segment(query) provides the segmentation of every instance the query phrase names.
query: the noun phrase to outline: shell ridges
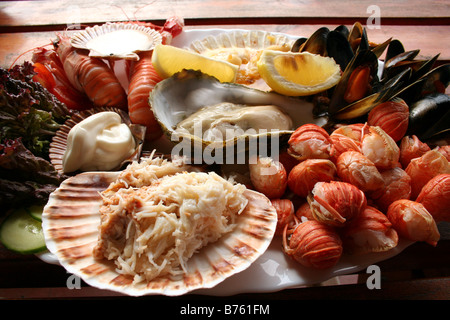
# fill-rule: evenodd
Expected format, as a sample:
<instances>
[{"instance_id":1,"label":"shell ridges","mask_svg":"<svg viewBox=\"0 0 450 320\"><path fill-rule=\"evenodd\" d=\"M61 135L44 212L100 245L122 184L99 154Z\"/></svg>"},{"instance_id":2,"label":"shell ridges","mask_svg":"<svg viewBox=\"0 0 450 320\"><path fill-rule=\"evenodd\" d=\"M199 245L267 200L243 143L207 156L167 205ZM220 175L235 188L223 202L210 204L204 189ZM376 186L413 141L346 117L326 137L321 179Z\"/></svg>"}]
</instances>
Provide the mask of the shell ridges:
<instances>
[{"instance_id":1,"label":"shell ridges","mask_svg":"<svg viewBox=\"0 0 450 320\"><path fill-rule=\"evenodd\" d=\"M245 195L249 201L247 207L238 218L238 226L230 233L224 235L217 241L203 248L188 261L188 269L187 274L177 277L161 276L147 283L143 282L134 284L131 278L118 274L114 265L111 261L94 259L93 250L96 241L95 231L100 224L100 215L98 208L102 200L100 192L96 199L86 198L78 193L69 200L63 195L79 184L89 193L89 189L101 190L100 180L104 189L117 178L119 172L86 172L67 178L51 196L48 203L44 209L43 220L43 228L47 246L50 252L56 256L60 264L70 272L82 278L87 284L99 288L114 291L133 296L151 295L158 294L172 296L182 295L193 290L211 288L233 275L246 269L259 257L264 253L271 243L275 230L277 217L276 212L266 197L261 194L251 190L246 190ZM266 228L265 232L256 236L243 232L239 225L255 224L258 229L262 223ZM67 230L71 230L73 225L77 225L80 236L70 233L70 239L53 235L58 234L64 234ZM81 215L75 213L83 205L92 206L94 210L88 210L86 215ZM55 213L59 211L67 212L63 217ZM91 188L88 181L92 182ZM74 214L70 214L71 209Z\"/></svg>"}]
</instances>

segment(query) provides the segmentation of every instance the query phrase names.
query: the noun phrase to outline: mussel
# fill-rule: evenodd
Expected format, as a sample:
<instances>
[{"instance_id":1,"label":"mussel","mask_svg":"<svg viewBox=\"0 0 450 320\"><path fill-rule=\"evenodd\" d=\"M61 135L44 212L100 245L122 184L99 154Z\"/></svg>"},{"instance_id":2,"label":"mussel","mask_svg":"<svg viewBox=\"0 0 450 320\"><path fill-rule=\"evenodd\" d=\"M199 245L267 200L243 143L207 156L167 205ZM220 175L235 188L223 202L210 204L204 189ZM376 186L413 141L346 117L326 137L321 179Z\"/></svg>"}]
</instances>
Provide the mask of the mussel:
<instances>
[{"instance_id":1,"label":"mussel","mask_svg":"<svg viewBox=\"0 0 450 320\"><path fill-rule=\"evenodd\" d=\"M327 114L331 122L347 121L354 120L367 115L369 111L377 105L401 97L409 106L429 95L436 93L445 93L450 81L450 64L435 67L439 54L427 60L417 59L420 49L406 51L402 44L399 40L390 38L380 44L370 43L365 28L358 22L353 25L351 29L340 27L326 33L327 45L326 53L335 59L343 71L340 82L333 88L322 94L319 99L312 99L320 102L315 109L320 110L321 114ZM379 57L386 51L384 62L380 62ZM321 34L325 34L322 29Z\"/></svg>"},{"instance_id":2,"label":"mussel","mask_svg":"<svg viewBox=\"0 0 450 320\"><path fill-rule=\"evenodd\" d=\"M296 41L292 47L291 51L298 52L309 52L313 54L318 54L323 56L327 56L327 47L328 35L330 31L327 27L321 27L314 32L309 38L305 39L306 38L301 38Z\"/></svg>"},{"instance_id":3,"label":"mussel","mask_svg":"<svg viewBox=\"0 0 450 320\"><path fill-rule=\"evenodd\" d=\"M346 70L345 69L354 56L353 50L345 34L337 30L333 30L328 33L327 42L327 52L329 56L335 59L336 63L340 65L341 70Z\"/></svg>"},{"instance_id":4,"label":"mussel","mask_svg":"<svg viewBox=\"0 0 450 320\"><path fill-rule=\"evenodd\" d=\"M425 141L439 137L449 136L450 130L450 97L443 93L433 93L416 102L410 106L409 126L408 129L407 134L415 134L420 140Z\"/></svg>"},{"instance_id":5,"label":"mussel","mask_svg":"<svg viewBox=\"0 0 450 320\"><path fill-rule=\"evenodd\" d=\"M406 51L401 41L397 39L393 39L389 44L388 48L387 48L385 57L385 61L388 61L394 57Z\"/></svg>"},{"instance_id":6,"label":"mussel","mask_svg":"<svg viewBox=\"0 0 450 320\"><path fill-rule=\"evenodd\" d=\"M433 69L433 66L438 56L437 55L431 59L426 61L419 69L415 70L411 68L404 69L410 71L409 77L404 81L403 85L395 95L405 100L408 104L412 104L422 99L428 95L435 93L445 93L450 81L450 64L444 64Z\"/></svg>"},{"instance_id":7,"label":"mussel","mask_svg":"<svg viewBox=\"0 0 450 320\"><path fill-rule=\"evenodd\" d=\"M345 25L341 25L332 30L326 27L322 27L318 29L308 38L302 37L296 40L292 46L290 51L297 52L308 52L333 58L340 66L343 72L349 63L355 55L362 51L370 50L379 58L391 42L391 38L380 44L371 43L368 38L366 30L358 21L349 29Z\"/></svg>"},{"instance_id":8,"label":"mussel","mask_svg":"<svg viewBox=\"0 0 450 320\"><path fill-rule=\"evenodd\" d=\"M345 25L340 25L336 27L333 31L334 31L341 33L347 40L348 38L348 37L350 33L350 32L349 28Z\"/></svg>"},{"instance_id":9,"label":"mussel","mask_svg":"<svg viewBox=\"0 0 450 320\"><path fill-rule=\"evenodd\" d=\"M348 41L355 53L359 46L360 47L362 41L362 45L366 50L368 46L367 36L366 38L364 28L360 22L355 22L349 31L348 37Z\"/></svg>"},{"instance_id":10,"label":"mussel","mask_svg":"<svg viewBox=\"0 0 450 320\"><path fill-rule=\"evenodd\" d=\"M399 87L405 83L406 73L402 72L382 83L380 79L382 69L379 66L379 58L387 48L391 47L391 54L396 54L395 45L390 46L391 38L380 44L371 43L368 38L366 29L357 21L350 29L343 25L337 27L333 30L323 27L318 29L308 38L299 38L290 51L310 51L333 58L340 67L342 72L341 80L335 87L314 97L313 100L315 104L314 113L318 115L327 115L333 120L341 121L355 118L364 115L377 104L387 101L398 91Z\"/></svg>"},{"instance_id":11,"label":"mussel","mask_svg":"<svg viewBox=\"0 0 450 320\"><path fill-rule=\"evenodd\" d=\"M423 85L421 94L444 93L446 92L446 89L450 83L450 64L443 64L430 71L428 74L423 77L427 79L426 80Z\"/></svg>"},{"instance_id":12,"label":"mussel","mask_svg":"<svg viewBox=\"0 0 450 320\"><path fill-rule=\"evenodd\" d=\"M378 80L378 60L375 54L369 50L363 50L353 57L342 74L341 79L334 89L330 102L328 111L330 115L334 116L352 104L360 101L364 98L371 95L373 91L373 84Z\"/></svg>"},{"instance_id":13,"label":"mussel","mask_svg":"<svg viewBox=\"0 0 450 320\"><path fill-rule=\"evenodd\" d=\"M396 55L387 60L385 60L383 74L383 78L387 78L391 77L400 71L406 68L410 68L417 64L417 61L414 60L417 55L419 54L420 50L419 49L403 52Z\"/></svg>"}]
</instances>

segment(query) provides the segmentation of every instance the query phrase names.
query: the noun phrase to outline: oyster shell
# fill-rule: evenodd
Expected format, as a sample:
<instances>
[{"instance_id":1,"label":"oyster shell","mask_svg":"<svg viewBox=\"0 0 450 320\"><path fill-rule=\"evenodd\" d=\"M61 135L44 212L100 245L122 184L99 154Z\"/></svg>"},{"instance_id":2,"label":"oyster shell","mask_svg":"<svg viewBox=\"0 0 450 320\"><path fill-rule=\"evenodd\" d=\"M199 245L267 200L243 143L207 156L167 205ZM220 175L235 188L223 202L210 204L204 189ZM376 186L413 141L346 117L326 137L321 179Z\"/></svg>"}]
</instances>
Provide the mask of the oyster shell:
<instances>
[{"instance_id":1,"label":"oyster shell","mask_svg":"<svg viewBox=\"0 0 450 320\"><path fill-rule=\"evenodd\" d=\"M43 213L43 227L45 239L49 251L55 255L61 265L69 272L80 277L88 284L95 287L114 291L133 296L156 294L171 296L181 295L196 289L213 287L227 278L247 268L266 251L273 237L277 218L276 211L265 196L252 190L246 190L245 195L248 200L248 205L238 218L236 228L232 232L225 235L215 242L203 248L188 261L188 272L182 277L175 278L165 277L159 277L147 283L141 283L133 284L133 278L118 274L113 263L106 260L98 260L93 257L93 249L97 243L100 221L99 209L102 202L100 192L107 188L118 176L120 172L85 172L69 178L51 195Z\"/></svg>"},{"instance_id":2,"label":"oyster shell","mask_svg":"<svg viewBox=\"0 0 450 320\"><path fill-rule=\"evenodd\" d=\"M158 31L138 24L128 23L104 23L106 24L88 27L82 31L75 34L71 37L71 45L77 48L90 50L89 56L94 57L112 59L140 60L137 53L144 51L150 51L158 44L162 43L162 36Z\"/></svg>"},{"instance_id":3,"label":"oyster shell","mask_svg":"<svg viewBox=\"0 0 450 320\"><path fill-rule=\"evenodd\" d=\"M149 101L155 116L169 139L175 142L185 139L195 144L199 144L204 148L208 146L215 148L223 148L236 145L239 141L251 138L260 138L276 136L280 138L281 143L288 138L294 129L305 123L314 123L323 126L328 120L324 117L314 117L313 112L313 104L299 98L288 97L272 92L267 92L234 83L221 83L215 78L197 71L189 70L184 70L158 83L150 94ZM258 131L252 130L245 131L228 139L227 138L212 140L204 139L203 132L195 135L185 131L176 130L179 123L196 112L203 108L220 104L225 102L248 106L274 105L278 107L292 119L292 129Z\"/></svg>"},{"instance_id":4,"label":"oyster shell","mask_svg":"<svg viewBox=\"0 0 450 320\"><path fill-rule=\"evenodd\" d=\"M68 134L73 126L94 114L105 111L112 111L117 113L121 116L122 120L130 129L136 141L136 148L134 153L126 159L116 168L113 170L118 170L130 162L139 160L142 152L142 149L145 136L146 127L138 124L132 124L127 113L121 109L109 107L101 107L85 110L75 114L63 124L52 139L49 150L49 155L50 161L57 171L62 174L66 174L63 169L63 158L66 150Z\"/></svg>"}]
</instances>

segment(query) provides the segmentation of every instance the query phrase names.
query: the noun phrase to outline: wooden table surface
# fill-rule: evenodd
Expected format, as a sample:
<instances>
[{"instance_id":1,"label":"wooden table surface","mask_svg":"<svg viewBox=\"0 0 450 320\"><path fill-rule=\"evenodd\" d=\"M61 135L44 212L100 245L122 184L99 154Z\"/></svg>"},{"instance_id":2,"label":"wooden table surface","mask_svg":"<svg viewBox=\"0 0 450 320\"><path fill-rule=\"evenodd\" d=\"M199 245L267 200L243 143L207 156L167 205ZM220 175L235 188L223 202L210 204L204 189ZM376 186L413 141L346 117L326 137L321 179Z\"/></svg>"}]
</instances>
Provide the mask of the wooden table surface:
<instances>
[{"instance_id":1,"label":"wooden table surface","mask_svg":"<svg viewBox=\"0 0 450 320\"><path fill-rule=\"evenodd\" d=\"M292 35L307 36L323 25L332 28L342 24L349 26L358 21L367 27L369 39L374 42L381 42L391 37L402 41L406 50L420 49L419 58L430 58L439 53L439 63L450 62L450 4L449 0L439 1L408 0L400 1L324 1L316 0L306 1L284 0L279 1L257 0L227 1L197 0L113 1L63 0L59 1L0 1L0 66L9 67L17 59L18 63L30 59L30 49L50 43L57 31L63 31L67 28L81 28L109 21L140 20L162 25L167 18L175 15L185 18L186 29L213 28L238 28L284 32ZM294 288L272 293L242 294L231 297L238 300L256 299L264 301L295 299L381 299L446 300L450 298L450 228L447 223L440 224L441 238L436 248L424 243L415 243L395 257L377 264L381 268L382 278L381 289L368 289L366 282L368 276L365 271L334 278L316 285L300 288ZM66 285L68 275L62 267L45 263L36 257L16 255L0 247L0 299L109 298L121 298L118 294L83 285L80 290L69 290ZM197 301L206 297L192 294L172 300L192 299ZM143 297L150 301L159 297Z\"/></svg>"}]
</instances>

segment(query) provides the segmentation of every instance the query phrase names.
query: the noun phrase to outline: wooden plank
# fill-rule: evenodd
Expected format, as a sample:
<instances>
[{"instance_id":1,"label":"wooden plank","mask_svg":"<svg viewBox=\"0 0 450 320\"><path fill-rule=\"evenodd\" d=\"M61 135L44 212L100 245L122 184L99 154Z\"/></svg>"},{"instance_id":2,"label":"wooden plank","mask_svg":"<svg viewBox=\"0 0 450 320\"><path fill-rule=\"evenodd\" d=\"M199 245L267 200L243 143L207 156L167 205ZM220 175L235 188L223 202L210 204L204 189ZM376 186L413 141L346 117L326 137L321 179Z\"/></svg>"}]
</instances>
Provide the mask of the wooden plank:
<instances>
[{"instance_id":1,"label":"wooden plank","mask_svg":"<svg viewBox=\"0 0 450 320\"><path fill-rule=\"evenodd\" d=\"M320 299L346 300L350 301L355 300L448 300L450 297L449 287L450 283L450 278L444 278L440 279L422 279L402 281L382 282L381 289L368 289L366 283L347 285L330 286L325 289L321 287L310 287L293 290L285 290L274 295L260 294L252 294L252 298L261 302L268 299L273 301L284 300L294 300L309 299L313 300ZM245 295L235 295L233 299L245 299Z\"/></svg>"},{"instance_id":2,"label":"wooden plank","mask_svg":"<svg viewBox=\"0 0 450 320\"><path fill-rule=\"evenodd\" d=\"M439 60L443 62L450 62L450 52L448 45L450 38L450 26L422 26L419 34L416 26L406 26L386 25L378 29L368 30L369 39L374 42L380 43L390 38L400 39L403 43L406 50L420 49L419 59L429 59L440 52ZM0 66L9 67L20 54L26 53L17 61L20 63L31 58L31 53L25 52L33 48L49 44L52 40L56 39L54 31L42 32L12 33L0 34L0 41L2 45L0 48ZM227 29L236 28L241 28L255 30L263 30L286 33L291 35L308 36L323 25L314 25L236 25L196 26L186 27L186 29L195 29L215 27ZM331 29L335 28L338 25L325 25Z\"/></svg>"},{"instance_id":3,"label":"wooden plank","mask_svg":"<svg viewBox=\"0 0 450 320\"><path fill-rule=\"evenodd\" d=\"M399 300L446 300L450 299L450 293L448 289L450 284L450 278L440 278L438 279L410 279L403 281L382 282L380 289L368 289L366 283L354 284L344 284L332 286L316 286L293 289L289 289L274 293L264 293L240 294L232 296L232 300L253 300L264 303L269 300L275 303L284 300L300 300L304 299L313 300L333 299L334 300ZM91 287L84 286L79 289L70 289L62 287L34 288L14 288L0 289L0 297L7 300L26 299L58 299L75 298L117 299L124 298L123 294ZM198 301L206 298L211 302L225 299L229 302L230 297L215 297L192 294L189 294L184 296L171 298L158 296L146 296L140 298L149 301L157 301L160 303L169 299L173 307L178 303L185 303L186 300Z\"/></svg>"},{"instance_id":4,"label":"wooden plank","mask_svg":"<svg viewBox=\"0 0 450 320\"><path fill-rule=\"evenodd\" d=\"M450 18L450 5L448 1L436 0L431 1L413 0L399 2L388 0L377 1L375 8L373 0L329 1L314 0L306 1L278 0L280 1L262 0L230 1L202 0L155 0L150 2L142 0L134 1L112 0L102 0L98 1L84 0L75 1L69 0L57 1L8 1L0 3L0 26L14 26L19 27L30 26L86 24L107 21L113 21L130 19L163 21L172 15L177 15L187 20L247 18L290 18L323 20L328 19L361 19L366 20L372 16L379 14L382 24L385 19L401 23L398 19L411 19L423 25L423 19L428 19L425 23L430 24L442 19Z\"/></svg>"}]
</instances>

